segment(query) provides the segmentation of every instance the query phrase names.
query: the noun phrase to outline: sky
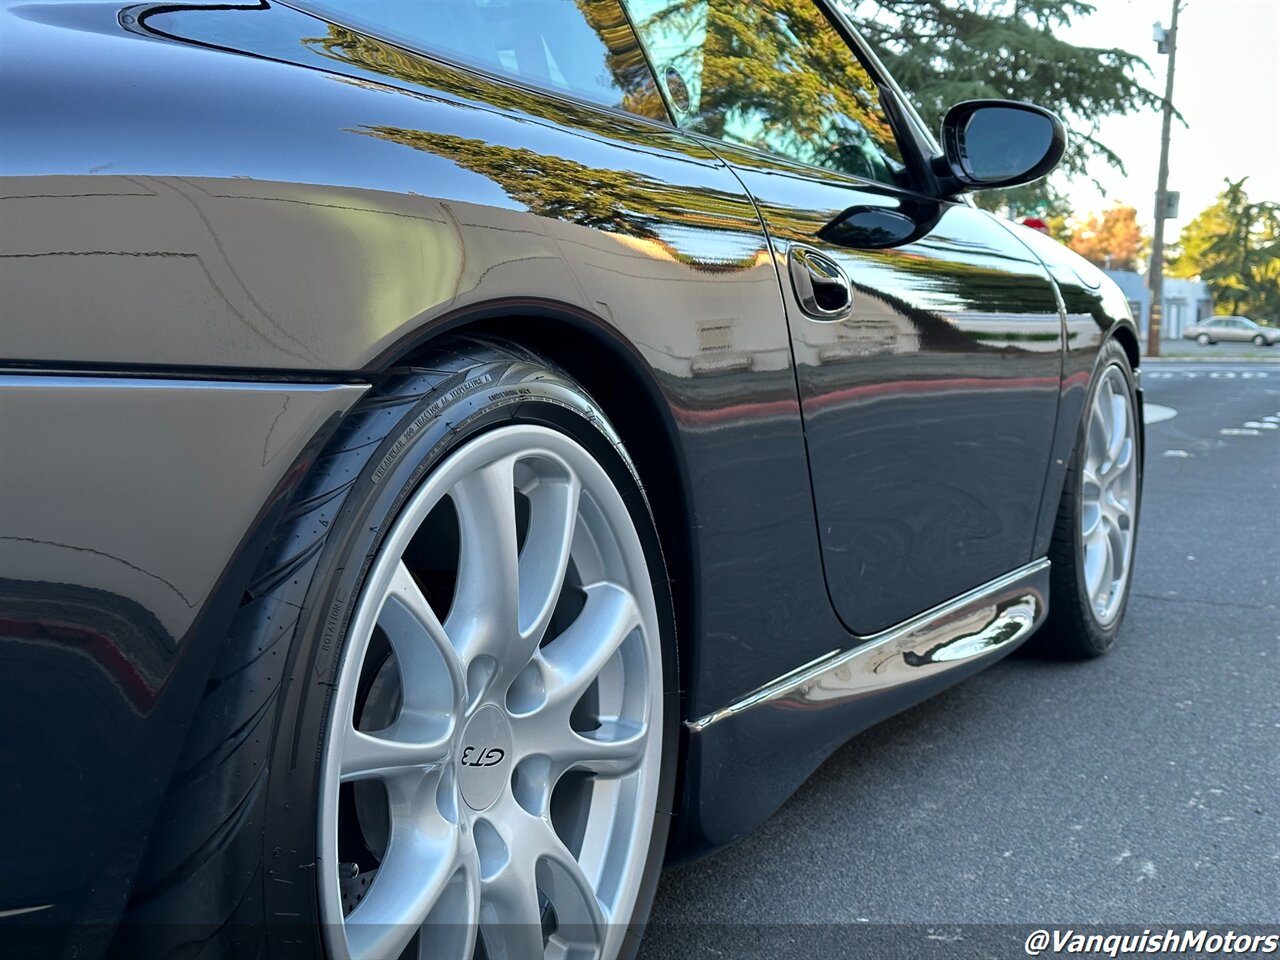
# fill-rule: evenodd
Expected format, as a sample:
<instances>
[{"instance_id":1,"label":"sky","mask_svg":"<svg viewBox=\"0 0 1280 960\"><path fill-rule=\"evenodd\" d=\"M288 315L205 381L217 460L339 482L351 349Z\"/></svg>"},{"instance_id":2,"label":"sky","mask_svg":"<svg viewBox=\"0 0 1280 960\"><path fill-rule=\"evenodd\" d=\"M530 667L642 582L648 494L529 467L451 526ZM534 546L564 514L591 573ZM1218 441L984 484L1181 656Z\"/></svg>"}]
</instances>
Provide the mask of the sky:
<instances>
[{"instance_id":1,"label":"sky","mask_svg":"<svg viewBox=\"0 0 1280 960\"><path fill-rule=\"evenodd\" d=\"M1246 188L1251 199L1280 201L1280 0L1182 0L1173 101L1189 126L1174 118L1171 137L1169 189L1181 192L1179 218L1166 222L1166 240L1175 241L1182 226L1214 201L1226 178L1250 177ZM1125 174L1098 160L1090 172L1105 187L1105 197L1084 177L1058 182L1070 198L1078 216L1104 209L1117 200L1135 207L1143 227L1151 230L1160 151L1161 115L1155 110L1102 120L1097 136L1126 160ZM1157 53L1151 27L1157 20L1169 27L1173 0L1092 0L1098 12L1075 22L1061 35L1076 45L1123 48L1144 57L1154 73L1140 72L1143 84L1163 95L1168 57Z\"/></svg>"}]
</instances>

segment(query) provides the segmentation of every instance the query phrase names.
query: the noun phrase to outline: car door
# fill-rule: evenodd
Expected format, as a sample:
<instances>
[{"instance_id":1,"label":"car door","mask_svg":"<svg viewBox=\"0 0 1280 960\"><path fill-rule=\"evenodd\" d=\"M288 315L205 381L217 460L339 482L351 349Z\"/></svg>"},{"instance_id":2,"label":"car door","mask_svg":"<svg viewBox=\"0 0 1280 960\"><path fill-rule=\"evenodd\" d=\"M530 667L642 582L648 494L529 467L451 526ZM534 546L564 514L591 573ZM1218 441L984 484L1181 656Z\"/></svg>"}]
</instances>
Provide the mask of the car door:
<instances>
[{"instance_id":1,"label":"car door","mask_svg":"<svg viewBox=\"0 0 1280 960\"><path fill-rule=\"evenodd\" d=\"M1057 412L1063 327L1056 292L1041 264L1006 226L964 201L940 201L922 193L873 76L827 9L813 0L629 0L628 6L676 117L726 159L755 199L770 237L786 304L829 596L847 627L862 635L874 633L1029 562Z\"/></svg>"}]
</instances>

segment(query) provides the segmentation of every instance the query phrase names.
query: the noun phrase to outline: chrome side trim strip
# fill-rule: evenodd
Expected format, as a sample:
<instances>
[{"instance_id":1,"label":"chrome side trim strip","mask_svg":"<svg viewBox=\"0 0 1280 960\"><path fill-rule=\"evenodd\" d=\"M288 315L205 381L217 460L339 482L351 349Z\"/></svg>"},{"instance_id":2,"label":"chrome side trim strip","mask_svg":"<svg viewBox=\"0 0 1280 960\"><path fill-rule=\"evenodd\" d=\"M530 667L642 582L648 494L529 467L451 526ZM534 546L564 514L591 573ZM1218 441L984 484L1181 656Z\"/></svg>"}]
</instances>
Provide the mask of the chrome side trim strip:
<instances>
[{"instance_id":1,"label":"chrome side trim strip","mask_svg":"<svg viewBox=\"0 0 1280 960\"><path fill-rule=\"evenodd\" d=\"M717 722L766 703L803 707L822 705L884 691L943 672L1012 646L1027 637L1043 620L1047 610L1047 575L1049 559L1040 559L869 638L855 648L830 653L757 689L742 699L686 724L693 733L701 732Z\"/></svg>"}]
</instances>

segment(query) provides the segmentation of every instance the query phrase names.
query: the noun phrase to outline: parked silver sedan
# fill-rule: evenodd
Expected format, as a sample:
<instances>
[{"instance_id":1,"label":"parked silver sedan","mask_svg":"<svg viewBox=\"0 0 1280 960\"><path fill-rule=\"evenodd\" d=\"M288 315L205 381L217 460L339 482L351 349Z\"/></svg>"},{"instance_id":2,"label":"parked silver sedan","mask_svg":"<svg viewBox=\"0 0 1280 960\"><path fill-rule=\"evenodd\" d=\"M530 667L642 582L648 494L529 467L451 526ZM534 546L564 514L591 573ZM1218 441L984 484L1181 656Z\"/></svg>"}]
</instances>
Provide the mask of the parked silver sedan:
<instances>
[{"instance_id":1,"label":"parked silver sedan","mask_svg":"<svg viewBox=\"0 0 1280 960\"><path fill-rule=\"evenodd\" d=\"M1191 339L1205 346L1218 342L1251 342L1258 346L1274 346L1280 339L1280 328L1264 327L1245 317L1233 316L1214 316L1188 327L1183 334L1184 339Z\"/></svg>"}]
</instances>

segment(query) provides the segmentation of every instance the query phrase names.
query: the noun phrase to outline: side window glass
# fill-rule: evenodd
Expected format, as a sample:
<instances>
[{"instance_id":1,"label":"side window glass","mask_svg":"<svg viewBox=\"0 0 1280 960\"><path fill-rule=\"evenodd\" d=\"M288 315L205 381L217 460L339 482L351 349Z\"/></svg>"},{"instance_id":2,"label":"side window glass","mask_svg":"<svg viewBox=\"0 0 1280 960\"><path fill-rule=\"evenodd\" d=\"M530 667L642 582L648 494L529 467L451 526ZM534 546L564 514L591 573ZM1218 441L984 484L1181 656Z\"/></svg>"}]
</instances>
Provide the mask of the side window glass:
<instances>
[{"instance_id":1,"label":"side window glass","mask_svg":"<svg viewBox=\"0 0 1280 960\"><path fill-rule=\"evenodd\" d=\"M669 119L634 32L617 0L416 0L325 0L303 4L320 16L404 46L598 104L665 121Z\"/></svg>"},{"instance_id":2,"label":"side window glass","mask_svg":"<svg viewBox=\"0 0 1280 960\"><path fill-rule=\"evenodd\" d=\"M820 167L887 184L906 185L906 171L876 86L849 46L813 0L624 0L674 113L682 126L727 141L753 147Z\"/></svg>"}]
</instances>

